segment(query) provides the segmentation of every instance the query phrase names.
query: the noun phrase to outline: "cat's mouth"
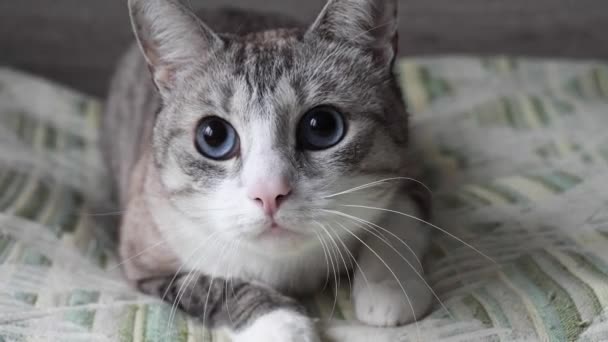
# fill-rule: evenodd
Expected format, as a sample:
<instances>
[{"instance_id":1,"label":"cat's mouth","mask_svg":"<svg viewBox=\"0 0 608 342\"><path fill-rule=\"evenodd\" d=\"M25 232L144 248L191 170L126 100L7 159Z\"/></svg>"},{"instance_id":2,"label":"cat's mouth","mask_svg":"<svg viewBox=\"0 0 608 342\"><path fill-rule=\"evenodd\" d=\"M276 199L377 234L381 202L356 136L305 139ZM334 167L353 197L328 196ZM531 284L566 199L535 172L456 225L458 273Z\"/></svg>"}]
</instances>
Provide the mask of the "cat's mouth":
<instances>
[{"instance_id":1,"label":"cat's mouth","mask_svg":"<svg viewBox=\"0 0 608 342\"><path fill-rule=\"evenodd\" d=\"M274 221L270 225L258 235L258 238L264 238L262 239L272 238L276 239L278 238L282 239L289 238L295 238L302 237L303 234L289 229L281 225Z\"/></svg>"}]
</instances>

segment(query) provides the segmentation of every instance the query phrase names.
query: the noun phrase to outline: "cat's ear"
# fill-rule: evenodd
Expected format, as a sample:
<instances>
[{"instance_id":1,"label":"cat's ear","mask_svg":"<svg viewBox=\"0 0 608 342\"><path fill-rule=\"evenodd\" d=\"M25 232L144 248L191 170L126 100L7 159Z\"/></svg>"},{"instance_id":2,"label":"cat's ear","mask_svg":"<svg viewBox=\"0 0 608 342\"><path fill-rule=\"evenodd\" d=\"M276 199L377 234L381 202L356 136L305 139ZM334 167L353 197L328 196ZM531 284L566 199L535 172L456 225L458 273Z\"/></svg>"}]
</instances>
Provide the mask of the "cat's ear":
<instances>
[{"instance_id":1,"label":"cat's ear","mask_svg":"<svg viewBox=\"0 0 608 342\"><path fill-rule=\"evenodd\" d=\"M180 72L202 60L222 44L222 40L178 0L129 0L128 4L131 21L138 42L152 73L153 79L161 94L170 91L174 85Z\"/></svg>"},{"instance_id":2,"label":"cat's ear","mask_svg":"<svg viewBox=\"0 0 608 342\"><path fill-rule=\"evenodd\" d=\"M382 60L392 64L397 52L398 33L397 0L329 0L314 23L308 31L306 35L317 35L327 39L333 39L371 49L379 53Z\"/></svg>"}]
</instances>

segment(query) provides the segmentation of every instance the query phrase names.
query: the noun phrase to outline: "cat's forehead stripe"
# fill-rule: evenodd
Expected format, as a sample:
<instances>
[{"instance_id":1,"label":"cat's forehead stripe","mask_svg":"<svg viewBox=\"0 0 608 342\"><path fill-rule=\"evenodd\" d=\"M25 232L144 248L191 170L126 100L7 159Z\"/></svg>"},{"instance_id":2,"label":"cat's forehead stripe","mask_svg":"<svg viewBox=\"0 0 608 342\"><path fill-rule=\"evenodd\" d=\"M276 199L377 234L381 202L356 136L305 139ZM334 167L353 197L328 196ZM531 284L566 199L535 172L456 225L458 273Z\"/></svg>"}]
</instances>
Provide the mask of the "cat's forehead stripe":
<instances>
[{"instance_id":1,"label":"cat's forehead stripe","mask_svg":"<svg viewBox=\"0 0 608 342\"><path fill-rule=\"evenodd\" d=\"M243 77L251 93L257 92L262 95L273 91L278 80L286 73L292 71L294 64L294 51L292 46L288 45L274 43L261 45L249 44L238 44L234 46L231 58L232 65L234 65L234 73L237 79Z\"/></svg>"}]
</instances>

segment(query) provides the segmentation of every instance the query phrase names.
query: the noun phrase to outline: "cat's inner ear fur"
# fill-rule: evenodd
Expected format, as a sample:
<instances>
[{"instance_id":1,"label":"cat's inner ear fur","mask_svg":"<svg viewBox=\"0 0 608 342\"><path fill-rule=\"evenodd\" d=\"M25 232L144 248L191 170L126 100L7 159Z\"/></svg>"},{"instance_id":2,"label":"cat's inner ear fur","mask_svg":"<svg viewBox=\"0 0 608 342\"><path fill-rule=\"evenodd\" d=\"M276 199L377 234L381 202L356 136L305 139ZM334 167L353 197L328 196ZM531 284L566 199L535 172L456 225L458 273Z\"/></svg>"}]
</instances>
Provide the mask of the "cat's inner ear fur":
<instances>
[{"instance_id":1,"label":"cat's inner ear fur","mask_svg":"<svg viewBox=\"0 0 608 342\"><path fill-rule=\"evenodd\" d=\"M175 85L179 73L198 62L200 62L222 43L221 39L178 0L128 0L131 21L138 43L150 68L155 83L162 94L171 90Z\"/></svg>"},{"instance_id":2,"label":"cat's inner ear fur","mask_svg":"<svg viewBox=\"0 0 608 342\"><path fill-rule=\"evenodd\" d=\"M397 45L398 37L397 0L329 0L316 20L308 31L306 35L317 35L323 38L338 40L342 42L356 45L367 49L371 49L381 54L383 61L392 64L397 53Z\"/></svg>"}]
</instances>

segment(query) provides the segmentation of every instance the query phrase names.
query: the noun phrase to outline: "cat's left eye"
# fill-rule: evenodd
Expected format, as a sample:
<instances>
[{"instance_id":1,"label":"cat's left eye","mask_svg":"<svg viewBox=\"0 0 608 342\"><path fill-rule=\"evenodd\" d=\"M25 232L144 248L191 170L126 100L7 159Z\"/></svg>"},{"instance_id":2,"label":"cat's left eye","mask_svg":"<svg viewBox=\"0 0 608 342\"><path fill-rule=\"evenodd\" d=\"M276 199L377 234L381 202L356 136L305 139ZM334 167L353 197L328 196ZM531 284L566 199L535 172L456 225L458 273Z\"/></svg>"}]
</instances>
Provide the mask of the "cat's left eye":
<instances>
[{"instance_id":1,"label":"cat's left eye","mask_svg":"<svg viewBox=\"0 0 608 342\"><path fill-rule=\"evenodd\" d=\"M202 119L196 130L195 144L198 151L205 157L216 160L226 160L235 156L238 150L239 142L238 135L233 127L226 121L216 116L213 116Z\"/></svg>"},{"instance_id":2,"label":"cat's left eye","mask_svg":"<svg viewBox=\"0 0 608 342\"><path fill-rule=\"evenodd\" d=\"M339 143L343 138L346 132L346 125L342 114L335 108L328 106L319 106L308 111L302 118L298 127L298 143L301 148L315 151L327 149Z\"/></svg>"}]
</instances>

